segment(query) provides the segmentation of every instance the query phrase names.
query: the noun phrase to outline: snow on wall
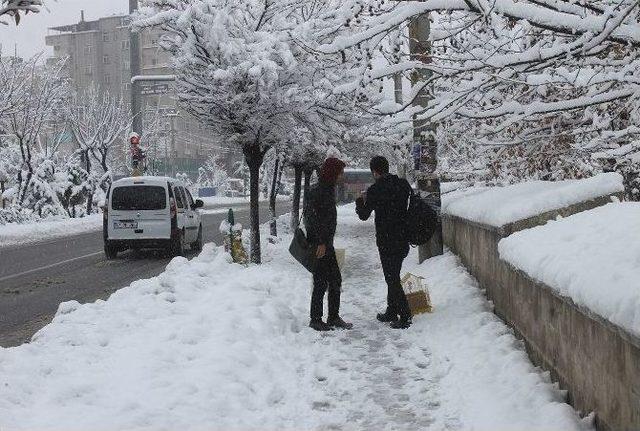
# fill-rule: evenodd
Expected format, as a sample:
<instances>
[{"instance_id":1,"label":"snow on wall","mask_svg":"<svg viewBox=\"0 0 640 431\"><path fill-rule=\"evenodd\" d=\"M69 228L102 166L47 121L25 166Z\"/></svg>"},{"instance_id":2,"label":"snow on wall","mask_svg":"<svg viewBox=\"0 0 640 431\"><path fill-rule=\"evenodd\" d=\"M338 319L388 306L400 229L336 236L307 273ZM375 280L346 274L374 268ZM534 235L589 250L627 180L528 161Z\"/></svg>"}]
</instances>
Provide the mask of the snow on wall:
<instances>
[{"instance_id":1,"label":"snow on wall","mask_svg":"<svg viewBox=\"0 0 640 431\"><path fill-rule=\"evenodd\" d=\"M604 173L587 179L552 182L542 181L533 181L502 187L475 187L455 191L442 196L442 209L443 213L491 226L499 227L514 222L602 196L624 191L623 178L619 173Z\"/></svg>"},{"instance_id":2,"label":"snow on wall","mask_svg":"<svg viewBox=\"0 0 640 431\"><path fill-rule=\"evenodd\" d=\"M561 295L569 297L577 304L586 308L635 335L640 337L640 203L623 202L611 204L550 222L545 225L518 232L500 241L499 246L500 257L537 280L556 290Z\"/></svg>"}]
</instances>

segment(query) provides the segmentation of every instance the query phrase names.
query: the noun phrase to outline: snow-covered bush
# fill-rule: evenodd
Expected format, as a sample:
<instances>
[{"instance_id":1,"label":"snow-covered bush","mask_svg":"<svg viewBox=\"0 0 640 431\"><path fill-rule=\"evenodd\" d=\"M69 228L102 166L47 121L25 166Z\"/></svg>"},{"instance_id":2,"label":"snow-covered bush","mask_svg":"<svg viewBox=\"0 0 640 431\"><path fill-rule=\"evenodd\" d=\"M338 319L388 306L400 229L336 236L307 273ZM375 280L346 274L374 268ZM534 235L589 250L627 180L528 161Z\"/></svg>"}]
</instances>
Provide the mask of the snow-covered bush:
<instances>
[{"instance_id":1,"label":"snow-covered bush","mask_svg":"<svg viewBox=\"0 0 640 431\"><path fill-rule=\"evenodd\" d=\"M5 208L0 208L0 225L11 223L28 223L37 221L39 219L32 211L28 210L16 205L10 205Z\"/></svg>"},{"instance_id":2,"label":"snow-covered bush","mask_svg":"<svg viewBox=\"0 0 640 431\"><path fill-rule=\"evenodd\" d=\"M84 214L86 207L85 206L89 191L90 191L86 184L89 176L85 170L75 163L68 163L61 171L56 174L56 183L55 188L58 199L64 209L69 216L74 218Z\"/></svg>"},{"instance_id":3,"label":"snow-covered bush","mask_svg":"<svg viewBox=\"0 0 640 431\"><path fill-rule=\"evenodd\" d=\"M625 188L625 198L629 201L640 201L640 162L628 160L616 165L616 171L623 175Z\"/></svg>"},{"instance_id":4,"label":"snow-covered bush","mask_svg":"<svg viewBox=\"0 0 640 431\"><path fill-rule=\"evenodd\" d=\"M199 168L196 183L198 187L216 187L219 195L224 195L228 188L229 175L220 160L220 157L216 154L210 154L204 165Z\"/></svg>"}]
</instances>

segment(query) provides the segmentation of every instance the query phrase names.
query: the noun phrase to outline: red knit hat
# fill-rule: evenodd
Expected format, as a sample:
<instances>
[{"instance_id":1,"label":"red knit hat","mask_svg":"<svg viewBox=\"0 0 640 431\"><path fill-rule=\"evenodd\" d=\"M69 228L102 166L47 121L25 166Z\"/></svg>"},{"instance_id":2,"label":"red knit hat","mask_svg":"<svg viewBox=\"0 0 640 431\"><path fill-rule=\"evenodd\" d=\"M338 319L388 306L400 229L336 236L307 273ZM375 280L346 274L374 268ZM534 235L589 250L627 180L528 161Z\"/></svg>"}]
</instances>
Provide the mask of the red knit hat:
<instances>
[{"instance_id":1,"label":"red knit hat","mask_svg":"<svg viewBox=\"0 0 640 431\"><path fill-rule=\"evenodd\" d=\"M331 158L326 159L321 168L320 173L320 180L325 183L331 184L335 184L339 175L343 173L346 165L343 161L333 157L329 157Z\"/></svg>"}]
</instances>

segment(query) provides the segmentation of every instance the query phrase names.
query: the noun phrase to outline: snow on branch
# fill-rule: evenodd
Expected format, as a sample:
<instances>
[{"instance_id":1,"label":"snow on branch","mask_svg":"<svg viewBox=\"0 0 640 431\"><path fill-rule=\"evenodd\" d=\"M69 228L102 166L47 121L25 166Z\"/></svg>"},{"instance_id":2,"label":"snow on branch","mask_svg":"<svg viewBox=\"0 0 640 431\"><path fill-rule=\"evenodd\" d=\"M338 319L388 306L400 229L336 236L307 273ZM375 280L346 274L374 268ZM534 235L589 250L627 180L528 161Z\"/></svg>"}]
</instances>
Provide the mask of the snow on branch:
<instances>
[{"instance_id":1,"label":"snow on branch","mask_svg":"<svg viewBox=\"0 0 640 431\"><path fill-rule=\"evenodd\" d=\"M16 25L20 23L21 15L26 15L29 13L38 13L44 4L44 0L3 0L0 4L0 24L6 24L6 22L2 20L2 17L7 16L11 17L15 21Z\"/></svg>"}]
</instances>

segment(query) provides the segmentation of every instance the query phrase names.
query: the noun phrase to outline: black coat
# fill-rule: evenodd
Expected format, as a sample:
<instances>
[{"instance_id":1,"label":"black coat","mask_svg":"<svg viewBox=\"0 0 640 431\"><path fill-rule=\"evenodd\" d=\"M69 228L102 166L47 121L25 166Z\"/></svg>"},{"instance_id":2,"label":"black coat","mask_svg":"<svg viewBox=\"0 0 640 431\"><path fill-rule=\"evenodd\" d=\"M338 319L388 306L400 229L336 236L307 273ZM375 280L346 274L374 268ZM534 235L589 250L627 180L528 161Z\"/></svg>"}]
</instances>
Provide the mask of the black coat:
<instances>
[{"instance_id":1,"label":"black coat","mask_svg":"<svg viewBox=\"0 0 640 431\"><path fill-rule=\"evenodd\" d=\"M336 189L334 185L326 184L321 182L312 186L307 197L304 212L304 221L307 233L307 239L312 244L319 245L323 244L329 247L333 246L337 223L336 194Z\"/></svg>"},{"instance_id":2,"label":"black coat","mask_svg":"<svg viewBox=\"0 0 640 431\"><path fill-rule=\"evenodd\" d=\"M366 202L361 198L356 199L356 211L361 220L367 220L375 210L375 220L377 245L381 252L388 254L406 254L410 250L405 228L407 215L408 201L412 190L410 185L406 180L390 174L386 174L378 179L366 192Z\"/></svg>"}]
</instances>

